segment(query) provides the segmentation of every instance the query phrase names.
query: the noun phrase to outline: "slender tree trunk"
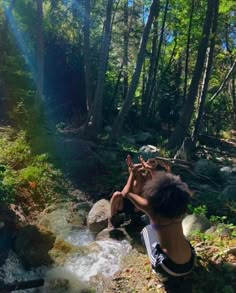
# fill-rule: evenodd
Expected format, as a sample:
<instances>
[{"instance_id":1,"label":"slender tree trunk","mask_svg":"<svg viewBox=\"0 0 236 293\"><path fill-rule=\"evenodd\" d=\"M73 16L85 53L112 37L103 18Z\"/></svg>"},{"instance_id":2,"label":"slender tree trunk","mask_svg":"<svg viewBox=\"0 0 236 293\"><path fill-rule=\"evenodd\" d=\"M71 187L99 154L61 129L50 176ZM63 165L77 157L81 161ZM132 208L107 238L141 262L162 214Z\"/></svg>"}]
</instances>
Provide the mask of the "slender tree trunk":
<instances>
[{"instance_id":1,"label":"slender tree trunk","mask_svg":"<svg viewBox=\"0 0 236 293\"><path fill-rule=\"evenodd\" d=\"M206 51L208 46L209 39L211 28L212 20L214 13L214 0L207 0L207 8L206 15L203 27L202 37L199 45L197 59L196 64L194 70L192 79L187 98L179 121L178 122L173 134L170 139L169 143L169 147L174 148L180 146L187 135L188 130L190 123L194 110L194 105L198 90L199 85L203 71L204 67Z\"/></svg>"},{"instance_id":2,"label":"slender tree trunk","mask_svg":"<svg viewBox=\"0 0 236 293\"><path fill-rule=\"evenodd\" d=\"M220 94L229 78L234 71L236 67L236 60L235 60L232 65L225 78L221 84L219 88L216 92L211 98L209 101L210 102L211 102Z\"/></svg>"},{"instance_id":3,"label":"slender tree trunk","mask_svg":"<svg viewBox=\"0 0 236 293\"><path fill-rule=\"evenodd\" d=\"M91 6L90 0L85 0L87 1L84 1L84 46L84 65L85 77L86 97L86 107L88 112L90 111L92 104L92 94L91 75L91 70L90 43L90 4Z\"/></svg>"},{"instance_id":4,"label":"slender tree trunk","mask_svg":"<svg viewBox=\"0 0 236 293\"><path fill-rule=\"evenodd\" d=\"M148 39L151 28L158 6L159 0L153 0L152 4L151 5L149 14L143 33L137 58L136 66L134 71L129 89L121 110L115 120L112 131L111 135L111 139L116 139L119 135L123 125L126 116L127 116L130 106L133 97L137 88L137 87L141 72L143 63L145 58L145 52Z\"/></svg>"},{"instance_id":5,"label":"slender tree trunk","mask_svg":"<svg viewBox=\"0 0 236 293\"><path fill-rule=\"evenodd\" d=\"M43 25L43 0L37 0L37 16L36 23L37 43L37 94L39 98L43 100L44 98L44 49L44 44Z\"/></svg>"},{"instance_id":6,"label":"slender tree trunk","mask_svg":"<svg viewBox=\"0 0 236 293\"><path fill-rule=\"evenodd\" d=\"M185 70L184 85L184 89L183 100L184 102L186 98L187 88L188 70L189 57L190 43L192 27L193 13L194 12L195 0L192 0L191 8L190 13L189 24L188 31L187 42L186 53Z\"/></svg>"},{"instance_id":7,"label":"slender tree trunk","mask_svg":"<svg viewBox=\"0 0 236 293\"><path fill-rule=\"evenodd\" d=\"M152 82L153 82L155 67L156 60L157 56L157 51L158 31L158 24L159 6L158 8L156 18L154 21L153 28L152 50L152 51L150 59L150 64L149 68L148 79L145 91L142 97L142 116L146 121L148 109L150 105L150 101L148 99Z\"/></svg>"},{"instance_id":8,"label":"slender tree trunk","mask_svg":"<svg viewBox=\"0 0 236 293\"><path fill-rule=\"evenodd\" d=\"M128 90L128 77L129 79L128 72L128 57L129 39L129 23L128 4L128 0L124 0L124 35L123 42L124 46L123 65L123 88L124 86L123 94L124 98L126 97Z\"/></svg>"},{"instance_id":9,"label":"slender tree trunk","mask_svg":"<svg viewBox=\"0 0 236 293\"><path fill-rule=\"evenodd\" d=\"M90 133L91 136L96 136L100 130L102 126L102 121L103 99L103 94L105 81L105 77L107 66L111 36L111 25L113 5L113 0L108 0L106 10L106 15L105 19L103 36L100 57L99 61L98 74L97 84L96 88L94 101L90 113L89 118L89 122L86 128Z\"/></svg>"},{"instance_id":10,"label":"slender tree trunk","mask_svg":"<svg viewBox=\"0 0 236 293\"><path fill-rule=\"evenodd\" d=\"M154 69L154 73L151 81L150 82L150 87L148 93L147 91L146 103L147 113L149 110L150 106L153 95L155 88L156 84L156 80L159 64L161 54L161 50L164 37L165 28L167 15L169 4L169 0L166 0L165 8L163 18L160 36L157 52Z\"/></svg>"},{"instance_id":11,"label":"slender tree trunk","mask_svg":"<svg viewBox=\"0 0 236 293\"><path fill-rule=\"evenodd\" d=\"M195 145L196 144L200 131L202 119L204 111L205 102L208 89L208 86L212 70L214 52L215 46L215 42L217 31L218 18L219 4L219 0L215 0L214 15L211 34L211 39L208 56L206 64L206 68L204 76L203 85L201 94L200 99L200 104L194 130L192 138L192 139Z\"/></svg>"}]
</instances>

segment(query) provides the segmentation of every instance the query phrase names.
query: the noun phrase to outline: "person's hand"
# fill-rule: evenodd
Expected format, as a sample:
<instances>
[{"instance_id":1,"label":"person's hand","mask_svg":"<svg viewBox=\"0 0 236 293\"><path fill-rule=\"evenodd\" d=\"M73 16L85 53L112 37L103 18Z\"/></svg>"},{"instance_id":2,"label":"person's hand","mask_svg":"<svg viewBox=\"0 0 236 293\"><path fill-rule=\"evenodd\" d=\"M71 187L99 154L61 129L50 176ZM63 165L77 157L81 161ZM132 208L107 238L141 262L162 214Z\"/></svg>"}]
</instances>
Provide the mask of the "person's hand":
<instances>
[{"instance_id":1,"label":"person's hand","mask_svg":"<svg viewBox=\"0 0 236 293\"><path fill-rule=\"evenodd\" d=\"M133 163L130 155L128 155L126 159L126 163L128 167L128 170L131 175L132 172L134 176L138 174L142 169L143 171L143 167L141 163L137 164L135 164Z\"/></svg>"}]
</instances>

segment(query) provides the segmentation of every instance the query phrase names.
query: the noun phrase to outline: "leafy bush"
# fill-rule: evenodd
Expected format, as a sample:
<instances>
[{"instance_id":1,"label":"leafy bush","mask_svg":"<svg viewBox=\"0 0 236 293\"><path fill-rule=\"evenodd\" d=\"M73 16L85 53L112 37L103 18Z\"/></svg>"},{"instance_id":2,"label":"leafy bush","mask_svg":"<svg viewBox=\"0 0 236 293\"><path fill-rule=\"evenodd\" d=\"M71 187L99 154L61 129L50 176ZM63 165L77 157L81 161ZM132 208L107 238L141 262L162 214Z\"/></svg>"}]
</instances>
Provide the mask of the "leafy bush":
<instances>
[{"instance_id":1,"label":"leafy bush","mask_svg":"<svg viewBox=\"0 0 236 293\"><path fill-rule=\"evenodd\" d=\"M6 136L0 139L0 163L11 166L14 170L17 170L24 167L30 162L32 157L29 144L26 141L26 135L24 131L20 131L15 138L13 133L12 135L13 137L14 138L10 138Z\"/></svg>"},{"instance_id":2,"label":"leafy bush","mask_svg":"<svg viewBox=\"0 0 236 293\"><path fill-rule=\"evenodd\" d=\"M46 154L35 156L32 155L29 143L27 142L25 133L21 130L17 135L11 134L0 139L0 165L0 190L0 202L14 202L15 199L23 195L32 197L35 202L49 202L61 195L66 195L67 193L66 182L60 170L55 169L53 165L48 162L48 157Z\"/></svg>"}]
</instances>

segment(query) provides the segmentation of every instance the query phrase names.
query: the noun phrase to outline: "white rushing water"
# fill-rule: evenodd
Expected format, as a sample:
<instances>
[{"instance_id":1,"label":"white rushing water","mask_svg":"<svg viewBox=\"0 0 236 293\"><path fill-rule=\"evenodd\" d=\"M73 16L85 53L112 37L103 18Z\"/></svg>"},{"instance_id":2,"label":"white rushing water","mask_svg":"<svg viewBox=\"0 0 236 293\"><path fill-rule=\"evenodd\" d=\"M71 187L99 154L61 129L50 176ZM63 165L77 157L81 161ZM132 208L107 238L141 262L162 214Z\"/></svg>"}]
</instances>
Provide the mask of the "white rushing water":
<instances>
[{"instance_id":1,"label":"white rushing water","mask_svg":"<svg viewBox=\"0 0 236 293\"><path fill-rule=\"evenodd\" d=\"M104 240L104 241L96 241L97 246L95 251L92 249L88 255L84 256L71 256L62 266L58 266L50 269L43 267L36 270L28 271L24 270L20 262L15 254L11 252L4 266L0 270L0 278L4 280L4 282L9 283L17 280L20 281L41 278L47 279L60 278L68 279L70 281L70 285L76 289L68 291L71 292L80 292L78 288L81 284L89 282L91 277L102 274L106 277L112 276L115 272L119 270L121 259L130 251L131 247L127 241ZM76 246L88 245L94 242L94 236L87 230L81 230L79 231L72 231L67 235L65 240ZM20 292L47 292L45 291L38 291L31 289L33 290L17 291ZM56 292L54 291L46 291L49 292Z\"/></svg>"}]
</instances>

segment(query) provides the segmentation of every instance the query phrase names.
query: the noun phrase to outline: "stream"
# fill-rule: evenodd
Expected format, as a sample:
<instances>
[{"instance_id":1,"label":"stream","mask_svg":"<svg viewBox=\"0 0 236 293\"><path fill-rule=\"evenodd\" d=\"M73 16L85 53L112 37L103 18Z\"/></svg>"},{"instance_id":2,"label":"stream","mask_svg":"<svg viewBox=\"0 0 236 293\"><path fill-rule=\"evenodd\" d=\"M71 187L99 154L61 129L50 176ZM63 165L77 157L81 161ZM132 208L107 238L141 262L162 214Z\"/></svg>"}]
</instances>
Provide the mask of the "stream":
<instances>
[{"instance_id":1,"label":"stream","mask_svg":"<svg viewBox=\"0 0 236 293\"><path fill-rule=\"evenodd\" d=\"M66 261L61 265L56 265L52 268L42 267L28 271L25 270L14 252L10 252L9 256L4 266L0 270L0 279L3 279L5 283L10 283L16 281L23 281L42 278L46 280L46 288L22 290L16 292L26 293L31 292L67 292L71 293L78 292L87 292L82 290L91 287L91 281L94 277L99 276L109 278L120 269L121 260L131 249L131 245L125 240L121 241L111 240L104 240L96 241L93 235L85 228L76 229L66 221L66 212L68 215L68 211L66 209L54 212L53 216L50 215L50 226L54 226L53 232L57 231L60 237L66 241L78 247L82 246L97 245L99 249L93 250L85 256L78 256L70 255ZM60 286L60 279L69 282L69 289L62 284ZM59 282L59 285L55 288L55 282ZM54 281L54 287L50 289Z\"/></svg>"}]
</instances>

